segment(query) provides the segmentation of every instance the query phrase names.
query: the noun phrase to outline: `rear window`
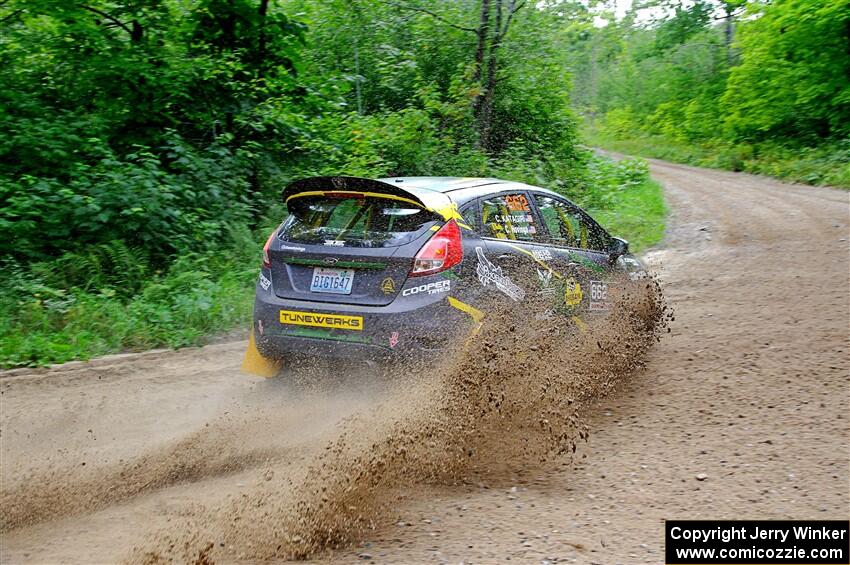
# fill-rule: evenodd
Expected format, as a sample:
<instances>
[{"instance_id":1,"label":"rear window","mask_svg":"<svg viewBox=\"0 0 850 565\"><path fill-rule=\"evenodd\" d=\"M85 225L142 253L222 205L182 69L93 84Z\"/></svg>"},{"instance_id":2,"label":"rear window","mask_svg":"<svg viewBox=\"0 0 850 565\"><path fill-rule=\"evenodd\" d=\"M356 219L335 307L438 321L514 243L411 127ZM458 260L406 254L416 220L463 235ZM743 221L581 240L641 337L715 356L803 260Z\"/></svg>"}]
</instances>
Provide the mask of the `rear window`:
<instances>
[{"instance_id":1,"label":"rear window","mask_svg":"<svg viewBox=\"0 0 850 565\"><path fill-rule=\"evenodd\" d=\"M281 237L288 241L310 244L364 247L390 247L402 245L411 241L433 225L438 219L434 214L414 204L388 198L372 197L337 197L318 196L294 198L288 204L289 216L281 229Z\"/></svg>"}]
</instances>

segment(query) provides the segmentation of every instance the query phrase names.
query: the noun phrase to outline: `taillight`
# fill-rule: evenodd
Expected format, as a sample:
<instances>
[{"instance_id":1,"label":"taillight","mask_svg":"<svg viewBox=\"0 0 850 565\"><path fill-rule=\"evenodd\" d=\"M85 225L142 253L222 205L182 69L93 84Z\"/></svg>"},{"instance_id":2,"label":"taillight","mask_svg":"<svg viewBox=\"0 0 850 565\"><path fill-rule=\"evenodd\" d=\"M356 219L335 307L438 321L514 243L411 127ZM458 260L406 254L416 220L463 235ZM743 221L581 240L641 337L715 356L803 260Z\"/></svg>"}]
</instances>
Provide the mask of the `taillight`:
<instances>
[{"instance_id":1,"label":"taillight","mask_svg":"<svg viewBox=\"0 0 850 565\"><path fill-rule=\"evenodd\" d=\"M262 259L262 264L264 268L271 268L270 258L269 253L269 248L277 230L275 229L270 235L268 239L263 248Z\"/></svg>"},{"instance_id":2,"label":"taillight","mask_svg":"<svg viewBox=\"0 0 850 565\"><path fill-rule=\"evenodd\" d=\"M419 276L433 274L450 268L460 263L463 257L461 231L454 219L450 220L432 236L415 257L413 268L409 276Z\"/></svg>"}]
</instances>

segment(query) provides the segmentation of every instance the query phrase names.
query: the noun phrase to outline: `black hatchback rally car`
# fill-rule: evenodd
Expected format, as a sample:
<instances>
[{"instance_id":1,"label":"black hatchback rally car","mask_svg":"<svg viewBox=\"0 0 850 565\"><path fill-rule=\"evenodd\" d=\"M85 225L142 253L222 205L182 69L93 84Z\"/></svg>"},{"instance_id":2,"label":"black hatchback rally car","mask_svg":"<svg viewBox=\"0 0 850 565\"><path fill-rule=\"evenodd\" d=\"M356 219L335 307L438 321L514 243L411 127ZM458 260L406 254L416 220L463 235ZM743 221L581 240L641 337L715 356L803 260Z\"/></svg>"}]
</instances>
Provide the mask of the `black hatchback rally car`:
<instances>
[{"instance_id":1,"label":"black hatchback rally car","mask_svg":"<svg viewBox=\"0 0 850 565\"><path fill-rule=\"evenodd\" d=\"M371 179L338 176L310 178L294 182L282 191L289 215L270 236L263 250L263 265L256 288L253 334L257 349L264 358L278 360L297 355L384 359L438 351L465 340L477 327L495 301L523 302L532 293L548 294L556 309L582 325L582 318L610 307L609 285L641 276L645 267L629 253L626 241L609 236L588 214L556 192L524 184L488 178L414 177Z\"/></svg>"}]
</instances>

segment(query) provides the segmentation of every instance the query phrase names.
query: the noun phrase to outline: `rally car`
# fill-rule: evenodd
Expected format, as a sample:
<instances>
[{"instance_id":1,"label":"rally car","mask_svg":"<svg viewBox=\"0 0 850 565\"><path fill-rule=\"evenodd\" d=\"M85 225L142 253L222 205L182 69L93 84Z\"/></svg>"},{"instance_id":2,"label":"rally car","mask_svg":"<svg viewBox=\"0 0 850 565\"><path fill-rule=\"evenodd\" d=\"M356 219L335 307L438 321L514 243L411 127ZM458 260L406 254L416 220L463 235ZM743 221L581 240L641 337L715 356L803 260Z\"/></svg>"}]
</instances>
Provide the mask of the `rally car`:
<instances>
[{"instance_id":1,"label":"rally car","mask_svg":"<svg viewBox=\"0 0 850 565\"><path fill-rule=\"evenodd\" d=\"M491 178L413 177L373 179L337 176L301 179L287 186L282 193L289 214L271 234L262 251L262 266L256 287L252 341L262 358L276 360L292 355L384 359L443 350L466 336L480 324L489 306L501 300L521 304L531 293L551 295L554 305L577 320L610 308L609 286L613 278L633 276L645 270L640 261L629 253L627 241L611 236L581 208L553 190Z\"/></svg>"}]
</instances>

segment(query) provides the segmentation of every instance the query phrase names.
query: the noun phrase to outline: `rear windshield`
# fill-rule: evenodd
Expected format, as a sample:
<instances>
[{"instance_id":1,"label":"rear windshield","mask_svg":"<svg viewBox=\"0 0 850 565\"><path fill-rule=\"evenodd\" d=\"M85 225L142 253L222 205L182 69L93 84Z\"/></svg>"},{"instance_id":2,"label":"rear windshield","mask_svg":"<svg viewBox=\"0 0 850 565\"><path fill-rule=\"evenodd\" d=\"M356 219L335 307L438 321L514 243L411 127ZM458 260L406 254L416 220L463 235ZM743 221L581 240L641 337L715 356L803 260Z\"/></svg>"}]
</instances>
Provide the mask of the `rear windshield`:
<instances>
[{"instance_id":1,"label":"rear windshield","mask_svg":"<svg viewBox=\"0 0 850 565\"><path fill-rule=\"evenodd\" d=\"M289 216L281 229L281 237L285 240L299 243L364 247L390 247L402 245L413 240L423 231L431 226L437 219L432 213L411 203L381 197L336 197L319 196L295 198L288 203Z\"/></svg>"}]
</instances>

